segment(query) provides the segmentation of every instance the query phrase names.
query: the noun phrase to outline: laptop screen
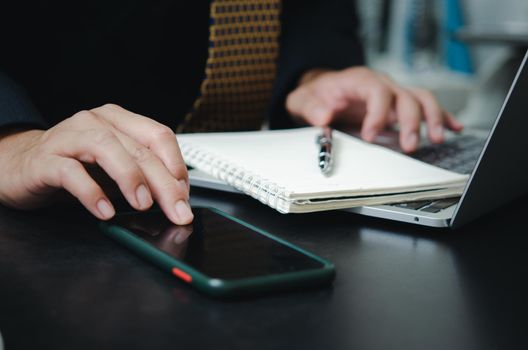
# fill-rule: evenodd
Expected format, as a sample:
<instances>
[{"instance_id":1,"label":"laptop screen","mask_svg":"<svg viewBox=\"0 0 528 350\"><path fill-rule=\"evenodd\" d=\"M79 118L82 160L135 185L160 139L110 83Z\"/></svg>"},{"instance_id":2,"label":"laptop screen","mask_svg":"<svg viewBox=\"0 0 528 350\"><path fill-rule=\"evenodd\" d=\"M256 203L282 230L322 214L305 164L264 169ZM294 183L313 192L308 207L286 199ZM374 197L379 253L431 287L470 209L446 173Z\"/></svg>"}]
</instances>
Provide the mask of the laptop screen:
<instances>
[{"instance_id":1,"label":"laptop screen","mask_svg":"<svg viewBox=\"0 0 528 350\"><path fill-rule=\"evenodd\" d=\"M525 152L528 148L528 139L526 135L528 124L526 116L528 105L528 70L526 63L528 55L527 51L518 69L517 73L498 114L487 141L467 184L461 199L455 211L451 224L454 229L528 192L528 183L526 175L528 171L528 163L525 158Z\"/></svg>"}]
</instances>

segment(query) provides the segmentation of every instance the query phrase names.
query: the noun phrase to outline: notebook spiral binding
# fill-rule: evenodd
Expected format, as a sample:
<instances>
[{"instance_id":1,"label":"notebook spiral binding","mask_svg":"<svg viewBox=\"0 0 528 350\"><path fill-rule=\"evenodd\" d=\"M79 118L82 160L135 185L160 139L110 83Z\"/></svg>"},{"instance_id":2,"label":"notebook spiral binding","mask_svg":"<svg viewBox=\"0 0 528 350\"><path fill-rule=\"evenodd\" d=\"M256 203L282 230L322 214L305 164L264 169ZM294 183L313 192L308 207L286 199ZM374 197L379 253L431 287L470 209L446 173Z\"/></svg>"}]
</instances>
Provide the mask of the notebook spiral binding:
<instances>
[{"instance_id":1,"label":"notebook spiral binding","mask_svg":"<svg viewBox=\"0 0 528 350\"><path fill-rule=\"evenodd\" d=\"M285 188L275 183L224 160L213 153L205 151L199 147L186 144L180 144L180 148L186 163L191 166L213 176L218 179L224 181L230 185L247 194L282 213L288 212L290 202L286 199L289 193Z\"/></svg>"}]
</instances>

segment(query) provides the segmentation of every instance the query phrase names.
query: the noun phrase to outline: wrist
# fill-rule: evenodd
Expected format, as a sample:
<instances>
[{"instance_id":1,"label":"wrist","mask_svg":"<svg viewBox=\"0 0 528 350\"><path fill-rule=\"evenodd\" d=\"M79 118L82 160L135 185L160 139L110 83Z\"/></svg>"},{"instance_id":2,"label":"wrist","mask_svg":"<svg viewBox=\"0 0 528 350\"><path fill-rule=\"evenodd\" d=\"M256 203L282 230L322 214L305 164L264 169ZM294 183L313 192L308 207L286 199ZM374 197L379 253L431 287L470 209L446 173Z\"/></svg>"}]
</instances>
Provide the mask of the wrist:
<instances>
[{"instance_id":1,"label":"wrist","mask_svg":"<svg viewBox=\"0 0 528 350\"><path fill-rule=\"evenodd\" d=\"M0 160L13 153L14 150L19 152L25 150L36 141L41 134L46 131L35 129L30 129L10 128L6 129L2 128L0 131Z\"/></svg>"},{"instance_id":2,"label":"wrist","mask_svg":"<svg viewBox=\"0 0 528 350\"><path fill-rule=\"evenodd\" d=\"M29 131L41 131L43 130L38 130L31 127L32 126L16 124L15 125L11 125L0 127L0 142L11 137L11 136L15 136Z\"/></svg>"}]
</instances>

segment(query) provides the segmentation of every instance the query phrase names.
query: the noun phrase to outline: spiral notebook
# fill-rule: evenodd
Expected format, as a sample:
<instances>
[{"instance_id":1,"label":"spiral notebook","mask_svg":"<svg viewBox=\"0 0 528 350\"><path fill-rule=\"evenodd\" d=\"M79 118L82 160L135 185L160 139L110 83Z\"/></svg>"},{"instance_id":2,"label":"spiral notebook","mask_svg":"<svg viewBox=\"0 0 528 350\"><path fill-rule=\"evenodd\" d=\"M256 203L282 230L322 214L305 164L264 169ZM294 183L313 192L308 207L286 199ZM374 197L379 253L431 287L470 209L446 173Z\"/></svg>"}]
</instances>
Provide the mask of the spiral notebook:
<instances>
[{"instance_id":1,"label":"spiral notebook","mask_svg":"<svg viewBox=\"0 0 528 350\"><path fill-rule=\"evenodd\" d=\"M415 200L451 197L461 194L468 177L427 164L378 145L371 144L339 131L334 131L334 161L332 173L329 177L321 173L318 164L318 146L315 140L320 130L314 127L306 127L285 130L215 133L178 134L177 138L186 164L251 196L282 213L299 213L348 208L358 206L403 202Z\"/></svg>"}]
</instances>

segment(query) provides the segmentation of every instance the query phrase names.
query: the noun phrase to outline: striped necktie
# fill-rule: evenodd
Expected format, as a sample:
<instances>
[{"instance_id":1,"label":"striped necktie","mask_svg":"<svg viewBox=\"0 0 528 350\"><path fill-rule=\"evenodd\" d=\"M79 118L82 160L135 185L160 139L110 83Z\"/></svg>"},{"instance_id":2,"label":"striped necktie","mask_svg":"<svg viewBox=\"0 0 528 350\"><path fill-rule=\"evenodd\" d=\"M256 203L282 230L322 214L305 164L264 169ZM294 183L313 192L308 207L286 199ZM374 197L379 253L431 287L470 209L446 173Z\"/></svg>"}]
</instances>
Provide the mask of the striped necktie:
<instances>
[{"instance_id":1,"label":"striped necktie","mask_svg":"<svg viewBox=\"0 0 528 350\"><path fill-rule=\"evenodd\" d=\"M205 76L200 88L200 95L195 102L192 109L187 115L176 131L181 132L229 131L260 129L266 116L276 72L276 61L278 56L279 44L281 0L212 0L210 10L210 27L208 57L206 64Z\"/></svg>"}]
</instances>

